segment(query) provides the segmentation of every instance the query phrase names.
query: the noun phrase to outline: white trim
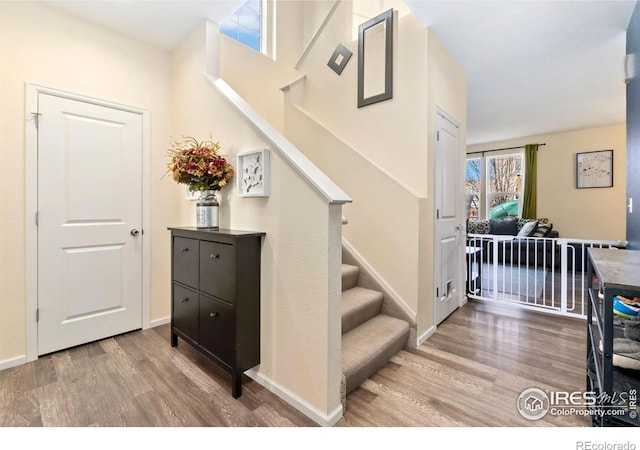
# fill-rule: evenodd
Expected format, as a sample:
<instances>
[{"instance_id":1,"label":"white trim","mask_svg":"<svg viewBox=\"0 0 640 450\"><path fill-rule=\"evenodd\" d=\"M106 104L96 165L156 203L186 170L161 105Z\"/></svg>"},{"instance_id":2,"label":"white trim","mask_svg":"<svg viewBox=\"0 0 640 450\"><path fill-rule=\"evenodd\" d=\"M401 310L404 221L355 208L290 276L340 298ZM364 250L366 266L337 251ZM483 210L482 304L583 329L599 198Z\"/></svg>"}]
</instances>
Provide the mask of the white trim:
<instances>
[{"instance_id":1,"label":"white trim","mask_svg":"<svg viewBox=\"0 0 640 450\"><path fill-rule=\"evenodd\" d=\"M159 319L151 320L149 323L149 328L154 328L162 325L169 324L171 321L171 316L167 316Z\"/></svg>"},{"instance_id":2,"label":"white trim","mask_svg":"<svg viewBox=\"0 0 640 450\"><path fill-rule=\"evenodd\" d=\"M422 344L430 337L436 332L437 328L434 324L428 330L418 337L417 342L417 346L419 346Z\"/></svg>"},{"instance_id":3,"label":"white trim","mask_svg":"<svg viewBox=\"0 0 640 450\"><path fill-rule=\"evenodd\" d=\"M37 243L38 231L35 219L35 214L38 208L37 197L38 164L37 133L34 117L31 113L38 111L38 86L27 83L25 101L25 272L26 308L26 361L33 361L37 359L37 328L36 313L38 301L37 283L38 279L38 247Z\"/></svg>"},{"instance_id":4,"label":"white trim","mask_svg":"<svg viewBox=\"0 0 640 450\"><path fill-rule=\"evenodd\" d=\"M293 168L330 204L340 204L351 203L352 199L298 149L255 110L221 78L217 78L207 73L202 73L206 80L241 114L274 146L274 150L278 152L288 163Z\"/></svg>"},{"instance_id":5,"label":"white trim","mask_svg":"<svg viewBox=\"0 0 640 450\"><path fill-rule=\"evenodd\" d=\"M306 46L302 54L297 62L294 66L296 70L299 70L302 64L310 52L315 43L333 15L341 1L342 0L336 0L331 7L329 11L317 30L311 38L309 42Z\"/></svg>"},{"instance_id":6,"label":"white trim","mask_svg":"<svg viewBox=\"0 0 640 450\"><path fill-rule=\"evenodd\" d=\"M302 81L306 80L306 75L301 75L290 82L284 86L280 88L280 91L285 92L289 91L292 87Z\"/></svg>"},{"instance_id":7,"label":"white trim","mask_svg":"<svg viewBox=\"0 0 640 450\"><path fill-rule=\"evenodd\" d=\"M386 281L364 258L343 236L342 240L342 244L364 270L370 274L371 276L390 296L404 312L416 322L417 322L417 314Z\"/></svg>"},{"instance_id":8,"label":"white trim","mask_svg":"<svg viewBox=\"0 0 640 450\"><path fill-rule=\"evenodd\" d=\"M27 357L26 355L22 355L20 356L19 356L3 360L0 361L0 371L7 369L27 363Z\"/></svg>"},{"instance_id":9,"label":"white trim","mask_svg":"<svg viewBox=\"0 0 640 450\"><path fill-rule=\"evenodd\" d=\"M300 397L263 374L254 369L250 369L244 373L252 379L294 407L299 411L321 426L326 427L330 427L336 424L343 416L343 408L341 404L328 414L323 413Z\"/></svg>"},{"instance_id":10,"label":"white trim","mask_svg":"<svg viewBox=\"0 0 640 450\"><path fill-rule=\"evenodd\" d=\"M150 248L151 240L150 169L151 140L150 110L130 106L56 89L33 83L26 83L25 110L25 230L26 246L25 250L26 290L26 341L27 347L26 362L38 359L38 331L36 317L38 302L37 286L38 282L38 248L37 244L38 230L35 221L35 215L38 208L38 166L37 129L31 112L38 112L38 95L41 93L129 112L141 115L142 119L142 195L143 199L142 222L142 293L142 329L150 328L150 278L151 256Z\"/></svg>"}]
</instances>

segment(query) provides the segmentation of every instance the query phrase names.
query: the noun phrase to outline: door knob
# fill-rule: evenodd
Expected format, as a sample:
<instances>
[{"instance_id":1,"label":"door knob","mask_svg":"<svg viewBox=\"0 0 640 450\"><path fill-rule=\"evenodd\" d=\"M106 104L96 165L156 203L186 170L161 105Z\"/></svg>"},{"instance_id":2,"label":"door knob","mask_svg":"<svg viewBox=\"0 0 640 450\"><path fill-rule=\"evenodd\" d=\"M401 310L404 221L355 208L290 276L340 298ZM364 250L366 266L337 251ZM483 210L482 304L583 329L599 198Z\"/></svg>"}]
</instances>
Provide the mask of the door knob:
<instances>
[{"instance_id":1,"label":"door knob","mask_svg":"<svg viewBox=\"0 0 640 450\"><path fill-rule=\"evenodd\" d=\"M134 236L134 237L139 235L139 230L138 230L134 228L130 232L131 235Z\"/></svg>"}]
</instances>

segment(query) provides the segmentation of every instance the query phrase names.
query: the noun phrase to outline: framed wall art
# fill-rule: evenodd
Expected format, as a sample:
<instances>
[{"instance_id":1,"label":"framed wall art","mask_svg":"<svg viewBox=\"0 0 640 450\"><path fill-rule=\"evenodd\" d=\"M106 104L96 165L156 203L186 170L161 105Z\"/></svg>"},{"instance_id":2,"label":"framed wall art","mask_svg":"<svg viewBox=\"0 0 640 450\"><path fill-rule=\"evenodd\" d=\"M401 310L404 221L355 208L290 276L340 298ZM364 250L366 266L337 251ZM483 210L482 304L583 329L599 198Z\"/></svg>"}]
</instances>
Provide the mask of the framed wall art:
<instances>
[{"instance_id":1,"label":"framed wall art","mask_svg":"<svg viewBox=\"0 0 640 450\"><path fill-rule=\"evenodd\" d=\"M269 149L259 150L238 154L237 159L237 174L238 192L241 197L265 197L269 196Z\"/></svg>"},{"instance_id":2,"label":"framed wall art","mask_svg":"<svg viewBox=\"0 0 640 450\"><path fill-rule=\"evenodd\" d=\"M358 108L393 98L393 9L390 9L360 25L358 35L358 98L357 104Z\"/></svg>"},{"instance_id":3,"label":"framed wall art","mask_svg":"<svg viewBox=\"0 0 640 450\"><path fill-rule=\"evenodd\" d=\"M587 188L602 188L613 187L613 150L602 150L589 152L577 153L576 158L576 186L578 189Z\"/></svg>"}]
</instances>

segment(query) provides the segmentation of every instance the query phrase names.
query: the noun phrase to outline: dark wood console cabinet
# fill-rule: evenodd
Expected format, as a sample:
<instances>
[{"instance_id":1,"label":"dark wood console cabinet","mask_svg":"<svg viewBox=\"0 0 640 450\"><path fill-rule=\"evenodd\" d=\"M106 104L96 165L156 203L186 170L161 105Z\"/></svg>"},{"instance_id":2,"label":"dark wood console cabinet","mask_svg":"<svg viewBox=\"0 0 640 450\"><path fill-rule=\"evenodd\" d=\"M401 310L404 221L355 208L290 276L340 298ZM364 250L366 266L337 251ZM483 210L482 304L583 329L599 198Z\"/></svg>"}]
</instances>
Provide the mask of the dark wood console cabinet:
<instances>
[{"instance_id":1,"label":"dark wood console cabinet","mask_svg":"<svg viewBox=\"0 0 640 450\"><path fill-rule=\"evenodd\" d=\"M171 347L177 346L179 336L209 357L232 375L232 396L237 399L241 394L242 373L260 363L260 262L261 240L266 233L230 230L210 230L194 228L169 228L172 233L172 296L171 319Z\"/></svg>"}]
</instances>

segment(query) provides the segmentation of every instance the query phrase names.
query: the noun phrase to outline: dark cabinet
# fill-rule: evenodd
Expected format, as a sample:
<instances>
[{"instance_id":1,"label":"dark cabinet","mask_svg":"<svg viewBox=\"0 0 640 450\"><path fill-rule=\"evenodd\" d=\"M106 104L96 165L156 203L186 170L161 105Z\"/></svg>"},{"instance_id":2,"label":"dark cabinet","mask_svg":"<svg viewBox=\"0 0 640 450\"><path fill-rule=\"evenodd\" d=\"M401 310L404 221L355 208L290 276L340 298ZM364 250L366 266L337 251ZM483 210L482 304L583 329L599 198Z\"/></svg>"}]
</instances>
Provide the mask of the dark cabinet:
<instances>
[{"instance_id":1,"label":"dark cabinet","mask_svg":"<svg viewBox=\"0 0 640 450\"><path fill-rule=\"evenodd\" d=\"M175 347L180 337L212 359L232 375L232 394L235 399L241 395L241 381L242 373L260 363L260 252L263 233L231 230L203 230L195 228L170 228L172 235L172 290L171 345Z\"/></svg>"},{"instance_id":2,"label":"dark cabinet","mask_svg":"<svg viewBox=\"0 0 640 450\"><path fill-rule=\"evenodd\" d=\"M614 299L618 296L633 298L640 297L640 273L637 268L640 264L640 251L588 248L587 273L588 286L587 295L588 304L587 325L587 371L587 392L592 393L596 401L588 405L592 426L640 426L640 408L637 403L637 396L640 389L640 371L631 369L615 363L616 358L621 357L615 344L624 338L625 319L613 313Z\"/></svg>"}]
</instances>

